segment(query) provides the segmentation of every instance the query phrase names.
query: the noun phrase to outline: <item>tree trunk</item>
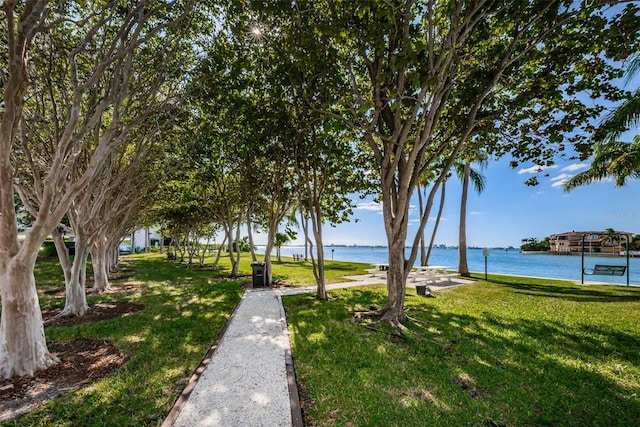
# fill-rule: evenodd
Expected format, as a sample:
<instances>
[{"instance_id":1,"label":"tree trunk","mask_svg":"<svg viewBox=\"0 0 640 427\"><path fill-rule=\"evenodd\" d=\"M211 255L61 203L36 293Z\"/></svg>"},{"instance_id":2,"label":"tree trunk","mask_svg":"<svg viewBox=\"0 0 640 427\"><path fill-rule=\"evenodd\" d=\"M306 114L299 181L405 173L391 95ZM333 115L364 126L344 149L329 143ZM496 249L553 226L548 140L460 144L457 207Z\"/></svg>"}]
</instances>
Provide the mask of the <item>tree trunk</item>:
<instances>
[{"instance_id":1,"label":"tree trunk","mask_svg":"<svg viewBox=\"0 0 640 427\"><path fill-rule=\"evenodd\" d=\"M247 223L248 241L250 246L250 250L252 262L257 262L257 257L254 244L252 228L253 228L252 221L253 212L252 211L252 206L253 205L249 204L247 215Z\"/></svg>"},{"instance_id":2,"label":"tree trunk","mask_svg":"<svg viewBox=\"0 0 640 427\"><path fill-rule=\"evenodd\" d=\"M424 231L420 237L420 265L428 265L428 255L425 249L425 238ZM417 192L418 196L419 208L419 213L421 219L424 214L424 206L421 189L422 186L419 182Z\"/></svg>"},{"instance_id":3,"label":"tree trunk","mask_svg":"<svg viewBox=\"0 0 640 427\"><path fill-rule=\"evenodd\" d=\"M460 213L459 238L459 246L458 244L459 257L458 274L465 277L469 277L470 273L468 269L466 235L466 206L468 191L471 162L469 160L465 161L463 179Z\"/></svg>"},{"instance_id":4,"label":"tree trunk","mask_svg":"<svg viewBox=\"0 0 640 427\"><path fill-rule=\"evenodd\" d=\"M44 369L56 364L59 360L49 353L46 343L41 313L33 273L35 261L25 261L15 257L7 263L3 261L0 265L0 280L3 285L1 289L2 310L0 322L0 378L5 379L17 376L30 375L37 370Z\"/></svg>"},{"instance_id":5,"label":"tree trunk","mask_svg":"<svg viewBox=\"0 0 640 427\"><path fill-rule=\"evenodd\" d=\"M103 292L109 289L109 282L107 264L107 247L105 243L100 242L93 245L91 253L94 277L94 284L91 292Z\"/></svg>"},{"instance_id":6,"label":"tree trunk","mask_svg":"<svg viewBox=\"0 0 640 427\"><path fill-rule=\"evenodd\" d=\"M406 284L408 273L406 269L405 250L405 237L402 228L396 231L397 237L390 242L389 247L389 269L387 273L387 283L388 293L387 302L383 310L384 312L381 320L387 321L398 328L406 318L404 311L404 307Z\"/></svg>"},{"instance_id":7,"label":"tree trunk","mask_svg":"<svg viewBox=\"0 0 640 427\"><path fill-rule=\"evenodd\" d=\"M66 284L65 297L65 306L59 316L83 316L89 309L86 298L85 284L86 282L86 263L88 252L87 246L83 238L76 236L76 243L75 254L71 270L70 279Z\"/></svg>"},{"instance_id":8,"label":"tree trunk","mask_svg":"<svg viewBox=\"0 0 640 427\"><path fill-rule=\"evenodd\" d=\"M265 263L265 272L267 284L271 284L272 280L272 272L271 253L273 249L275 240L275 236L277 232L277 225L279 221L271 221L267 235L267 243L265 247L264 261Z\"/></svg>"},{"instance_id":9,"label":"tree trunk","mask_svg":"<svg viewBox=\"0 0 640 427\"><path fill-rule=\"evenodd\" d=\"M60 263L64 273L65 283L70 282L70 276L71 272L72 262L70 258L69 251L65 244L63 235L56 228L51 233L54 243L58 257Z\"/></svg>"},{"instance_id":10,"label":"tree trunk","mask_svg":"<svg viewBox=\"0 0 640 427\"><path fill-rule=\"evenodd\" d=\"M213 270L217 270L219 261L220 260L222 251L227 240L227 236L225 232L225 237L224 237L222 242L219 246L217 250L217 255L212 267Z\"/></svg>"},{"instance_id":11,"label":"tree trunk","mask_svg":"<svg viewBox=\"0 0 640 427\"><path fill-rule=\"evenodd\" d=\"M230 261L232 266L231 271L231 276L236 277L238 273L238 267L239 261L236 257L235 254L233 234L234 229L233 228L233 224L225 224L224 226L228 241L228 250Z\"/></svg>"},{"instance_id":12,"label":"tree trunk","mask_svg":"<svg viewBox=\"0 0 640 427\"><path fill-rule=\"evenodd\" d=\"M236 245L235 244L236 248L235 247L237 257L236 262L233 267L232 274L233 277L237 277L239 273L239 265L241 257L240 242L241 230L241 226L242 222L240 218L239 220L236 227L236 239L235 237Z\"/></svg>"},{"instance_id":13,"label":"tree trunk","mask_svg":"<svg viewBox=\"0 0 640 427\"><path fill-rule=\"evenodd\" d=\"M313 244L308 238L308 234L309 218L303 214L303 210L300 207L301 223L305 232L305 238L304 255L304 259L306 262L308 258L310 253L313 246Z\"/></svg>"},{"instance_id":14,"label":"tree trunk","mask_svg":"<svg viewBox=\"0 0 640 427\"><path fill-rule=\"evenodd\" d=\"M109 259L110 259L109 263L108 272L111 273L116 270L117 270L119 261L119 243L115 243L109 246L111 247L108 249Z\"/></svg>"},{"instance_id":15,"label":"tree trunk","mask_svg":"<svg viewBox=\"0 0 640 427\"><path fill-rule=\"evenodd\" d=\"M199 266L202 267L204 266L206 254L209 248L210 242L210 238L211 240L210 234L208 234L207 237L206 243L202 251L198 251Z\"/></svg>"},{"instance_id":16,"label":"tree trunk","mask_svg":"<svg viewBox=\"0 0 640 427\"><path fill-rule=\"evenodd\" d=\"M317 297L319 300L326 301L327 297L324 270L324 250L322 236L322 213L320 204L316 201L315 208L310 213L314 237L316 243L317 259L317 272L314 264L314 272L316 277L317 287Z\"/></svg>"},{"instance_id":17,"label":"tree trunk","mask_svg":"<svg viewBox=\"0 0 640 427\"><path fill-rule=\"evenodd\" d=\"M442 188L441 193L440 204L434 227L428 248L428 251L425 259L423 265L428 265L429 260L430 256L432 250L442 214L445 200L446 193L445 188L446 190L446 180L442 182Z\"/></svg>"}]
</instances>

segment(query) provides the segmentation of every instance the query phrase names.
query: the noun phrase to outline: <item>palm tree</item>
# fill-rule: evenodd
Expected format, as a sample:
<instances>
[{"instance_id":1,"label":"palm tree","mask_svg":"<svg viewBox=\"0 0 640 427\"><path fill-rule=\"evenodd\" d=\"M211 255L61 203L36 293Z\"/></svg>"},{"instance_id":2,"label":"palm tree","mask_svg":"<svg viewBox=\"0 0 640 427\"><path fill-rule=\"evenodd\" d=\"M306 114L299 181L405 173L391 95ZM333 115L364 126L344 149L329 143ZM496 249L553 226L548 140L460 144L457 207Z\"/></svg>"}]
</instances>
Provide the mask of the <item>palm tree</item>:
<instances>
[{"instance_id":1,"label":"palm tree","mask_svg":"<svg viewBox=\"0 0 640 427\"><path fill-rule=\"evenodd\" d=\"M464 161L456 161L452 166L458 176L463 184L461 207L459 247L464 247L464 251L460 251L460 261L458 271L461 275L469 276L466 254L466 203L469 181L471 182L478 193L480 193L484 190L486 182L485 178L478 170L471 168L472 159L468 159ZM421 241L421 265L428 265L428 263L435 238L442 215L445 197L446 184L449 174L441 183L441 190L440 203L439 207L427 252L425 255L424 243L424 235ZM426 183L432 176L427 175L418 183L418 193L421 218L423 214L423 206L422 197L420 193L420 187L426 188ZM482 153L474 160L483 168L487 165L486 154Z\"/></svg>"},{"instance_id":2,"label":"palm tree","mask_svg":"<svg viewBox=\"0 0 640 427\"><path fill-rule=\"evenodd\" d=\"M469 181L471 182L478 193L482 192L486 185L486 178L478 171L471 168L472 158L467 158L461 168L457 166L455 169L463 184L462 188L460 214L459 237L459 243L458 247L459 255L458 274L462 276L469 277L470 273L468 269L466 235L466 206L468 193ZM488 161L485 153L480 153L476 159L472 159L483 169Z\"/></svg>"},{"instance_id":3,"label":"palm tree","mask_svg":"<svg viewBox=\"0 0 640 427\"><path fill-rule=\"evenodd\" d=\"M617 186L624 186L627 178L640 178L640 135L636 135L631 143L616 141L598 144L595 149L592 162L589 169L577 174L569 180L563 184L565 191L569 191L577 187L600 181L608 177L613 177Z\"/></svg>"},{"instance_id":4,"label":"palm tree","mask_svg":"<svg viewBox=\"0 0 640 427\"><path fill-rule=\"evenodd\" d=\"M632 93L630 97L613 111L604 121L601 128L606 130L602 137L596 134L596 140L600 140L595 146L593 160L589 170L579 173L564 184L565 191L569 191L577 187L599 181L607 177L615 178L616 186L623 186L628 178L640 178L640 135L636 135L631 143L617 141L623 131L639 124L640 118L640 87ZM627 73L627 83L640 71L640 52L632 60Z\"/></svg>"},{"instance_id":5,"label":"palm tree","mask_svg":"<svg viewBox=\"0 0 640 427\"><path fill-rule=\"evenodd\" d=\"M621 239L619 233L617 232L612 228L607 228L604 233L601 237L601 243L604 244L614 245L619 243Z\"/></svg>"}]
</instances>

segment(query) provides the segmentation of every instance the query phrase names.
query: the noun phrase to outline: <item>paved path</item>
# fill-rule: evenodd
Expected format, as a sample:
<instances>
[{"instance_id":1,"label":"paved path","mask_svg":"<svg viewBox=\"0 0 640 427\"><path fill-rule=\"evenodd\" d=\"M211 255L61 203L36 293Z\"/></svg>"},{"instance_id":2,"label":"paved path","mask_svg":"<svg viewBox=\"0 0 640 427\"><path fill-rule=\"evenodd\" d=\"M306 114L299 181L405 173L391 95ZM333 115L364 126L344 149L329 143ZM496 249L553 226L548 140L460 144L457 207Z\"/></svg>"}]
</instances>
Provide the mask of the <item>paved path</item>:
<instances>
[{"instance_id":1,"label":"paved path","mask_svg":"<svg viewBox=\"0 0 640 427\"><path fill-rule=\"evenodd\" d=\"M173 425L177 427L216 426L292 426L292 419L286 368L286 354L289 350L289 341L279 298L272 290L251 290L246 292L231 319L220 343L196 384Z\"/></svg>"},{"instance_id":2,"label":"paved path","mask_svg":"<svg viewBox=\"0 0 640 427\"><path fill-rule=\"evenodd\" d=\"M281 300L282 295L315 292L315 286L310 287L252 290L247 291L228 322L221 339L214 344L165 421L163 427L247 426L256 427L302 426L285 315ZM381 279L368 276L348 277L356 281L329 285L326 289L332 289L381 283ZM431 288L436 290L446 285Z\"/></svg>"}]
</instances>

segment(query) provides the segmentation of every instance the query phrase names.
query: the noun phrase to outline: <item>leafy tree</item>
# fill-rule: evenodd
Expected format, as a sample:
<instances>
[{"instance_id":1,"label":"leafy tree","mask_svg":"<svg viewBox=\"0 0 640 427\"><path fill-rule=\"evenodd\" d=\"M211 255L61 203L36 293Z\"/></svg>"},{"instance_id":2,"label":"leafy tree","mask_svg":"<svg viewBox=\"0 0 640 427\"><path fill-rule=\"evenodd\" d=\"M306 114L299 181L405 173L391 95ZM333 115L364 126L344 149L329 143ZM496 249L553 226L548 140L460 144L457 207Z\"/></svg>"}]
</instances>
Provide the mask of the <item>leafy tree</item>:
<instances>
[{"instance_id":1,"label":"leafy tree","mask_svg":"<svg viewBox=\"0 0 640 427\"><path fill-rule=\"evenodd\" d=\"M308 71L311 75L317 67L326 70L325 63L335 64L335 74L344 77L351 90L346 94L343 84L325 88L339 97L330 113L355 126L375 158L389 251L388 298L384 308L372 314L399 326L404 317L404 300L406 279L417 255L418 242L428 219L427 210L413 239L407 234L409 209L412 194L421 175L444 157L444 167L434 181L439 186L463 148L482 127L488 153L503 154L509 152L517 159L539 159L548 162L563 144L565 135L586 123L597 111L577 100L567 101L565 96L589 90L595 96L620 96L607 81L619 71L607 63L607 58L621 59L628 55L632 38L618 36L635 34L637 25L636 8L631 6L613 17L607 14L603 3L582 4L566 1L519 2L425 1L390 2L366 1L304 2L271 5L267 11L280 13L309 34L287 40L302 54L310 52L308 46L326 46L320 53L316 53ZM407 241L413 241L411 255L406 259L404 249Z\"/></svg>"},{"instance_id":2,"label":"leafy tree","mask_svg":"<svg viewBox=\"0 0 640 427\"><path fill-rule=\"evenodd\" d=\"M622 239L620 234L612 228L607 228L600 238L603 245L607 245L612 246L617 245L619 246Z\"/></svg>"},{"instance_id":3,"label":"leafy tree","mask_svg":"<svg viewBox=\"0 0 640 427\"><path fill-rule=\"evenodd\" d=\"M543 241L539 241L538 239L534 237L522 239L522 244L520 248L523 251L546 251L550 250L550 240L547 236Z\"/></svg>"},{"instance_id":4,"label":"leafy tree","mask_svg":"<svg viewBox=\"0 0 640 427\"><path fill-rule=\"evenodd\" d=\"M28 0L23 2L4 1L0 17L3 27L2 56L6 57L8 66L2 87L4 101L0 123L0 293L2 297L2 317L0 321L0 378L28 374L57 362L47 350L33 274L34 263L41 243L60 222L75 199L102 170L104 163L133 127L145 118L133 112L145 104L153 108L164 99L172 89L164 84L162 67L149 73L138 69L138 60L153 52L157 56L161 54L151 47L163 44L158 39L170 40L186 27L180 26L189 12L189 2L155 3L144 0L122 8L119 3L71 2L59 3ZM19 189L22 201L35 219L22 244L17 240L17 223L14 205L14 188ZM55 62L55 71L50 77L48 68L38 68L59 51L67 53L66 63ZM53 128L53 137L45 152L34 150L31 144L47 134L49 123ZM61 91L48 97L41 96L47 79L58 77L55 87ZM62 43L58 35L66 34L72 47ZM46 103L43 111L38 110L43 104L31 103L32 99ZM36 118L36 112L45 112L44 118ZM65 107L61 107L59 96L65 100ZM62 78L58 70L67 71ZM88 138L96 133L99 138Z\"/></svg>"}]
</instances>

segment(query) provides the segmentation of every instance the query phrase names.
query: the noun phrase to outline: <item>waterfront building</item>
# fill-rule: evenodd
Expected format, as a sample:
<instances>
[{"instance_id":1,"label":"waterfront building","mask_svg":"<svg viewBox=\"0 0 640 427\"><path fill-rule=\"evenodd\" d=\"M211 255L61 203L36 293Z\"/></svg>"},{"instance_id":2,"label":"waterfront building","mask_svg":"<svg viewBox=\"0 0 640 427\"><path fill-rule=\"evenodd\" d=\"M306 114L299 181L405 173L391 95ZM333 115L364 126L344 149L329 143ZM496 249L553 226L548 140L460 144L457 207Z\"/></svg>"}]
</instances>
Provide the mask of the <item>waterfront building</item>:
<instances>
[{"instance_id":1,"label":"waterfront building","mask_svg":"<svg viewBox=\"0 0 640 427\"><path fill-rule=\"evenodd\" d=\"M584 249L585 253L618 255L622 251L624 251L624 246L626 242L624 235L628 235L630 242L633 238L634 233L616 231L620 238L618 241L609 239L609 234L605 231L573 231L549 235L550 245L550 253L563 255L578 254L582 252L582 243L584 235Z\"/></svg>"}]
</instances>

